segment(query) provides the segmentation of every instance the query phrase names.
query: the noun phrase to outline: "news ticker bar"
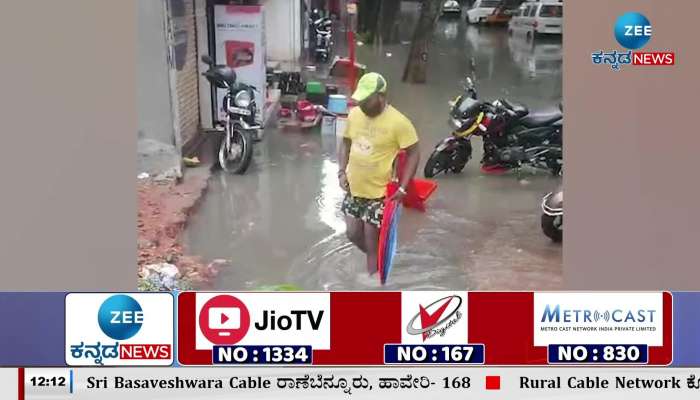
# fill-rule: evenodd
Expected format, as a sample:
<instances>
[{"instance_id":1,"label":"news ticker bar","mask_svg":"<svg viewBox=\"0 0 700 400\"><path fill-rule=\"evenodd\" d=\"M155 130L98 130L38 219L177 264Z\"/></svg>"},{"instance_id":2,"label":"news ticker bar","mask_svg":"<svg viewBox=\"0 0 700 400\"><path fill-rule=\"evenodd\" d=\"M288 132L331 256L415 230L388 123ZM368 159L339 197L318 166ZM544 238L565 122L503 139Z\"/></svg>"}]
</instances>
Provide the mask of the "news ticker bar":
<instances>
[{"instance_id":1,"label":"news ticker bar","mask_svg":"<svg viewBox=\"0 0 700 400\"><path fill-rule=\"evenodd\" d=\"M450 292L216 293L208 292L114 294L109 293L0 293L0 319L13 322L0 329L0 365L10 366L123 365L277 365L288 364L311 365L478 364L493 365L600 364L700 366L700 292L611 293L543 292Z\"/></svg>"},{"instance_id":2,"label":"news ticker bar","mask_svg":"<svg viewBox=\"0 0 700 400\"><path fill-rule=\"evenodd\" d=\"M601 368L580 367L572 368L465 368L444 367L430 368L301 368L255 368L235 369L215 367L204 369L123 368L98 369L92 368L58 369L27 369L21 374L14 374L22 379L12 386L12 392L4 386L0 388L1 398L26 400L41 399L107 399L151 400L176 398L189 399L219 399L233 396L237 399L260 398L308 398L321 395L325 399L374 399L386 396L399 396L403 399L424 399L428 396L438 396L443 399L512 398L560 398L568 396L596 399L644 398L687 399L700 397L700 369L664 368L648 368L643 370L617 367Z\"/></svg>"}]
</instances>

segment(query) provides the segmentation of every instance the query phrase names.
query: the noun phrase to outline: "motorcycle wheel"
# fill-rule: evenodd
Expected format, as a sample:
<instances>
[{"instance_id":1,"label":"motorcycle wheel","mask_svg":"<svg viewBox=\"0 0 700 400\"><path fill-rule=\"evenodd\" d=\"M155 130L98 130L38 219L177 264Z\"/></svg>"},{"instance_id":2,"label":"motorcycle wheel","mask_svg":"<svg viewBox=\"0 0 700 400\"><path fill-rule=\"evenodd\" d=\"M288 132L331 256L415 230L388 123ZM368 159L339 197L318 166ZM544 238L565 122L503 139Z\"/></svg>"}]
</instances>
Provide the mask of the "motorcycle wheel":
<instances>
[{"instance_id":1,"label":"motorcycle wheel","mask_svg":"<svg viewBox=\"0 0 700 400\"><path fill-rule=\"evenodd\" d=\"M426 163L424 167L424 176L427 178L432 178L438 174L446 171L451 168L450 164L450 160L449 156L442 152L434 151L429 158Z\"/></svg>"},{"instance_id":2,"label":"motorcycle wheel","mask_svg":"<svg viewBox=\"0 0 700 400\"><path fill-rule=\"evenodd\" d=\"M466 162L463 162L450 168L450 171L456 174L460 174L466 165Z\"/></svg>"},{"instance_id":3,"label":"motorcycle wheel","mask_svg":"<svg viewBox=\"0 0 700 400\"><path fill-rule=\"evenodd\" d=\"M562 242L563 236L563 231L555 226L556 216L550 216L546 214L542 214L541 221L541 227L545 235L550 238L553 242L558 243Z\"/></svg>"},{"instance_id":4,"label":"motorcycle wheel","mask_svg":"<svg viewBox=\"0 0 700 400\"><path fill-rule=\"evenodd\" d=\"M471 145L468 141L465 145L461 146L459 153L455 155L455 156L452 160L452 166L450 167L450 171L456 174L460 174L465 167L467 163L471 158L472 154L472 149Z\"/></svg>"},{"instance_id":5,"label":"motorcycle wheel","mask_svg":"<svg viewBox=\"0 0 700 400\"><path fill-rule=\"evenodd\" d=\"M218 158L221 168L228 173L235 174L243 174L249 166L252 159L252 153L253 139L250 132L230 127L229 133L226 134L222 140L219 149Z\"/></svg>"}]
</instances>

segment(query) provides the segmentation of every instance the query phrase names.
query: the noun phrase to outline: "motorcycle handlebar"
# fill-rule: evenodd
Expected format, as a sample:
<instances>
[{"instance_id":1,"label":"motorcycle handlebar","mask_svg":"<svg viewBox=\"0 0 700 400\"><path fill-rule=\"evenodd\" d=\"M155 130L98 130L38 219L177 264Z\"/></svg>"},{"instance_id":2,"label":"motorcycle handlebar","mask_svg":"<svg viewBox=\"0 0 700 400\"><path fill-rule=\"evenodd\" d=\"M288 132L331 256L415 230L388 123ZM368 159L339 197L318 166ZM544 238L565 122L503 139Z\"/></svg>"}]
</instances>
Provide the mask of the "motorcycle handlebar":
<instances>
[{"instance_id":1,"label":"motorcycle handlebar","mask_svg":"<svg viewBox=\"0 0 700 400\"><path fill-rule=\"evenodd\" d=\"M502 111L500 112L504 112L507 114L511 117L515 117L517 114L512 110L508 107L502 104L497 104L485 103L488 104L489 108L495 112Z\"/></svg>"}]
</instances>

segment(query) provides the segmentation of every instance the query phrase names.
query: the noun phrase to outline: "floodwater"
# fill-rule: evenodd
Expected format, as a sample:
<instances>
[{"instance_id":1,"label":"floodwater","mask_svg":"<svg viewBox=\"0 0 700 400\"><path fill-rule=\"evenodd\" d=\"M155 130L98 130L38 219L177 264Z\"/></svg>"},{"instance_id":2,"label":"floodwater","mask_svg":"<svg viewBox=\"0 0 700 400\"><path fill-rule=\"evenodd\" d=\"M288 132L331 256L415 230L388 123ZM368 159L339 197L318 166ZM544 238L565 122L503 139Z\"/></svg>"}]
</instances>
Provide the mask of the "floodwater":
<instances>
[{"instance_id":1,"label":"floodwater","mask_svg":"<svg viewBox=\"0 0 700 400\"><path fill-rule=\"evenodd\" d=\"M378 277L366 275L364 255L346 240L344 220L339 209L344 194L337 184L336 138L315 132L280 131L270 127L255 150L254 163L245 176L215 175L198 211L190 220L186 233L186 244L190 253L209 259L222 258L229 260L231 265L220 273L215 288L222 290L249 290L261 285L293 284L307 290L352 290L379 289ZM558 289L562 287L562 249L543 235L539 226L541 197L560 183L545 172L525 171L520 179L513 174L487 177L479 171L481 139L475 139L475 156L462 174L437 177L439 188L430 200L426 213L404 209L399 230L399 244L393 270L385 289L535 290ZM401 42L390 46L363 46L358 48L358 60L388 78L390 102L412 120L419 132L422 158L418 175L422 177L422 168L435 143L450 133L447 125L448 101L459 93L461 80L469 71L469 58L474 56L479 93L482 98L506 97L526 104L532 109L555 106L561 99L562 55L560 39L538 40L528 44L524 38L508 36L505 28L480 28L466 25L463 19L439 20L430 57L428 85L407 85L400 81L417 12L410 4L402 11Z\"/></svg>"}]
</instances>

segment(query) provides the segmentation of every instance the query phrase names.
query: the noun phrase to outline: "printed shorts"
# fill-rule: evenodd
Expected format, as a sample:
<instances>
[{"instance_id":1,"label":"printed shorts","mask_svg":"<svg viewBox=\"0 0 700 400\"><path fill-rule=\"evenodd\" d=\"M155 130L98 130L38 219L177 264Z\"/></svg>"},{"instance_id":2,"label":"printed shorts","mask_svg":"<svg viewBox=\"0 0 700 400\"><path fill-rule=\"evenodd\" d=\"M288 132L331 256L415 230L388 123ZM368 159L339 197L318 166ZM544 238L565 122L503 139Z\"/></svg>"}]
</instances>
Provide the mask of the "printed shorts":
<instances>
[{"instance_id":1,"label":"printed shorts","mask_svg":"<svg viewBox=\"0 0 700 400\"><path fill-rule=\"evenodd\" d=\"M359 219L366 223L372 224L379 228L382 220L384 209L384 198L372 199L363 198L359 197L355 197L348 193L343 201L341 209L345 214L354 218Z\"/></svg>"}]
</instances>

